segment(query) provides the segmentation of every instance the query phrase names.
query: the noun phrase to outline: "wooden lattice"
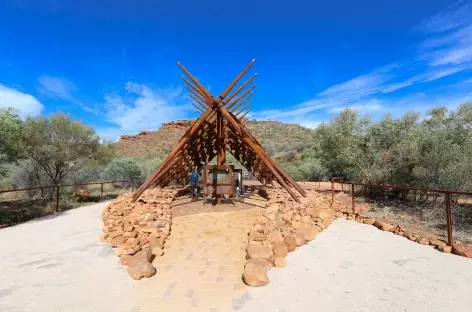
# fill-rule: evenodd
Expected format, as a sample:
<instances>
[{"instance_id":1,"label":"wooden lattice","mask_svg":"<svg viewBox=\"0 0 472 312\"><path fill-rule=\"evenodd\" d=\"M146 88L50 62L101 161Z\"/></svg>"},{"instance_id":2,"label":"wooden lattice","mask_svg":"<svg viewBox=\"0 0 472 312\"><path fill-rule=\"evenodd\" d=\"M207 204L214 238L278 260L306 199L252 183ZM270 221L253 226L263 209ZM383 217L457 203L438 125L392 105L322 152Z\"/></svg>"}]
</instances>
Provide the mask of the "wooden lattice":
<instances>
[{"instance_id":1,"label":"wooden lattice","mask_svg":"<svg viewBox=\"0 0 472 312\"><path fill-rule=\"evenodd\" d=\"M305 191L285 173L279 165L271 159L256 139L243 124L244 117L248 114L250 102L243 107L252 95L256 85L246 88L257 75L253 75L231 93L233 89L254 63L253 59L218 97L214 97L185 67L177 63L187 77L181 76L190 92L191 98L195 101L194 105L201 114L166 157L159 168L139 187L133 195L133 201L136 201L145 190L152 185L165 186L174 181L178 181L184 178L197 167L199 171L214 158L217 157L217 165L225 165L226 157L226 151L230 152L246 169L262 182L276 181L287 190L294 199L299 202L298 198L292 188L298 191L302 196L306 196Z\"/></svg>"}]
</instances>

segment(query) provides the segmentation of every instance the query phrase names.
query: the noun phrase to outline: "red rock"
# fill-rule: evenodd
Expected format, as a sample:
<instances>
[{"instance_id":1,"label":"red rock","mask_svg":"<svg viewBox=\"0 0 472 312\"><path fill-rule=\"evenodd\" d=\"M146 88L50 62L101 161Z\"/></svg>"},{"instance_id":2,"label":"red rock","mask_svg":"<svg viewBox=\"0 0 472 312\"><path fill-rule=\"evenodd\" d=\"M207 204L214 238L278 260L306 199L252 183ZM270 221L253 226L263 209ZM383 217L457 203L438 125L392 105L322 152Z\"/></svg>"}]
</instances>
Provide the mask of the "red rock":
<instances>
[{"instance_id":1,"label":"red rock","mask_svg":"<svg viewBox=\"0 0 472 312\"><path fill-rule=\"evenodd\" d=\"M452 249L452 253L456 254L457 255L469 258L472 258L472 247L467 247L459 245L455 244Z\"/></svg>"},{"instance_id":2,"label":"red rock","mask_svg":"<svg viewBox=\"0 0 472 312\"><path fill-rule=\"evenodd\" d=\"M260 232L252 231L249 235L249 239L252 240L256 241L261 242L264 240L264 234Z\"/></svg>"},{"instance_id":3,"label":"red rock","mask_svg":"<svg viewBox=\"0 0 472 312\"><path fill-rule=\"evenodd\" d=\"M295 237L291 235L287 235L286 237L285 235L284 241L285 245L286 245L289 252L293 252L296 249L297 245L297 241Z\"/></svg>"},{"instance_id":4,"label":"red rock","mask_svg":"<svg viewBox=\"0 0 472 312\"><path fill-rule=\"evenodd\" d=\"M451 246L443 245L445 246L440 246L438 249L443 252L446 253L450 253L452 252L452 248Z\"/></svg>"},{"instance_id":5,"label":"red rock","mask_svg":"<svg viewBox=\"0 0 472 312\"><path fill-rule=\"evenodd\" d=\"M267 217L260 215L256 218L256 220L259 224L264 225L268 224L270 221Z\"/></svg>"},{"instance_id":6,"label":"red rock","mask_svg":"<svg viewBox=\"0 0 472 312\"><path fill-rule=\"evenodd\" d=\"M415 241L417 237L414 233L411 233L407 231L405 231L403 235L406 238L410 240Z\"/></svg>"},{"instance_id":7,"label":"red rock","mask_svg":"<svg viewBox=\"0 0 472 312\"><path fill-rule=\"evenodd\" d=\"M138 235L139 234L135 231L131 231L133 232L126 232L122 235L126 238L136 238Z\"/></svg>"},{"instance_id":8,"label":"red rock","mask_svg":"<svg viewBox=\"0 0 472 312\"><path fill-rule=\"evenodd\" d=\"M258 242L249 242L248 246L247 247L247 254L249 259L258 259L256 258L269 259L272 255L272 251L262 244Z\"/></svg>"},{"instance_id":9,"label":"red rock","mask_svg":"<svg viewBox=\"0 0 472 312\"><path fill-rule=\"evenodd\" d=\"M129 255L133 255L138 252L141 248L139 245L131 245L126 244L119 246L116 250L117 257L118 256Z\"/></svg>"},{"instance_id":10,"label":"red rock","mask_svg":"<svg viewBox=\"0 0 472 312\"><path fill-rule=\"evenodd\" d=\"M163 255L164 253L163 249L157 246L155 246L155 247L151 249L151 252L154 256L159 257Z\"/></svg>"},{"instance_id":11,"label":"red rock","mask_svg":"<svg viewBox=\"0 0 472 312\"><path fill-rule=\"evenodd\" d=\"M308 208L306 211L307 215L313 218L314 218L319 216L320 210L319 208L311 207L313 208Z\"/></svg>"},{"instance_id":12,"label":"red rock","mask_svg":"<svg viewBox=\"0 0 472 312\"><path fill-rule=\"evenodd\" d=\"M244 268L243 275L243 280L248 286L255 287L259 287L267 285L269 282L268 276L265 268L257 262L250 260L248 260Z\"/></svg>"},{"instance_id":13,"label":"red rock","mask_svg":"<svg viewBox=\"0 0 472 312\"><path fill-rule=\"evenodd\" d=\"M276 257L278 258L275 258L274 262L274 266L277 267L285 267L287 263L286 262L285 258L280 257Z\"/></svg>"},{"instance_id":14,"label":"red rock","mask_svg":"<svg viewBox=\"0 0 472 312\"><path fill-rule=\"evenodd\" d=\"M269 271L273 266L273 261L271 261L274 256L272 256L270 260L268 259L264 259L260 258L256 259L253 259L247 260L262 266L267 271Z\"/></svg>"},{"instance_id":15,"label":"red rock","mask_svg":"<svg viewBox=\"0 0 472 312\"><path fill-rule=\"evenodd\" d=\"M373 225L376 220L372 218L367 218L365 219L364 219L363 223L369 225Z\"/></svg>"},{"instance_id":16,"label":"red rock","mask_svg":"<svg viewBox=\"0 0 472 312\"><path fill-rule=\"evenodd\" d=\"M429 240L423 237L418 237L416 240L417 243L424 245L429 245Z\"/></svg>"},{"instance_id":17,"label":"red rock","mask_svg":"<svg viewBox=\"0 0 472 312\"><path fill-rule=\"evenodd\" d=\"M296 233L295 237L297 245L297 246L301 246L305 244L306 242L303 234L299 233Z\"/></svg>"},{"instance_id":18,"label":"red rock","mask_svg":"<svg viewBox=\"0 0 472 312\"><path fill-rule=\"evenodd\" d=\"M130 262L132 260L132 256L130 255L122 255L120 258L120 264L124 266L127 266Z\"/></svg>"},{"instance_id":19,"label":"red rock","mask_svg":"<svg viewBox=\"0 0 472 312\"><path fill-rule=\"evenodd\" d=\"M156 274L156 269L153 267L151 263L143 260L140 260L129 265L128 270L127 268L128 273L133 279L138 280L139 280L144 277L148 278Z\"/></svg>"},{"instance_id":20,"label":"red rock","mask_svg":"<svg viewBox=\"0 0 472 312\"><path fill-rule=\"evenodd\" d=\"M447 244L446 243L442 241L437 239L432 239L434 240L430 240L430 244L438 248L440 248L442 246L447 246Z\"/></svg>"},{"instance_id":21,"label":"red rock","mask_svg":"<svg viewBox=\"0 0 472 312\"><path fill-rule=\"evenodd\" d=\"M316 236L316 235L322 231L322 229L316 225L308 224L304 224L298 229L297 233L302 234L305 241L309 241L313 240Z\"/></svg>"},{"instance_id":22,"label":"red rock","mask_svg":"<svg viewBox=\"0 0 472 312\"><path fill-rule=\"evenodd\" d=\"M272 214L277 213L280 208L280 206L276 203L273 204L266 208L265 214L266 213L268 215Z\"/></svg>"},{"instance_id":23,"label":"red rock","mask_svg":"<svg viewBox=\"0 0 472 312\"><path fill-rule=\"evenodd\" d=\"M267 241L268 241L273 244L276 243L285 241L280 231L276 230L271 232L267 235Z\"/></svg>"},{"instance_id":24,"label":"red rock","mask_svg":"<svg viewBox=\"0 0 472 312\"><path fill-rule=\"evenodd\" d=\"M130 224L126 224L123 229L124 229L125 232L132 232L134 229L135 228L133 224L129 223Z\"/></svg>"},{"instance_id":25,"label":"red rock","mask_svg":"<svg viewBox=\"0 0 472 312\"><path fill-rule=\"evenodd\" d=\"M394 227L393 225L387 223L383 223L380 227L379 229L385 231L391 231L395 228Z\"/></svg>"},{"instance_id":26,"label":"red rock","mask_svg":"<svg viewBox=\"0 0 472 312\"><path fill-rule=\"evenodd\" d=\"M380 228L383 223L383 222L379 220L375 220L373 224L375 227Z\"/></svg>"},{"instance_id":27,"label":"red rock","mask_svg":"<svg viewBox=\"0 0 472 312\"><path fill-rule=\"evenodd\" d=\"M285 243L280 242L274 244L272 250L274 255L278 257L285 258L283 257L287 256L288 252L287 245L286 247Z\"/></svg>"},{"instance_id":28,"label":"red rock","mask_svg":"<svg viewBox=\"0 0 472 312\"><path fill-rule=\"evenodd\" d=\"M125 238L122 236L117 236L113 238L110 243L113 246L111 247L116 247L122 245L126 242L126 238Z\"/></svg>"},{"instance_id":29,"label":"red rock","mask_svg":"<svg viewBox=\"0 0 472 312\"><path fill-rule=\"evenodd\" d=\"M115 230L117 231L109 232L107 236L107 241L110 241L116 237L120 236L124 233L120 230Z\"/></svg>"}]
</instances>

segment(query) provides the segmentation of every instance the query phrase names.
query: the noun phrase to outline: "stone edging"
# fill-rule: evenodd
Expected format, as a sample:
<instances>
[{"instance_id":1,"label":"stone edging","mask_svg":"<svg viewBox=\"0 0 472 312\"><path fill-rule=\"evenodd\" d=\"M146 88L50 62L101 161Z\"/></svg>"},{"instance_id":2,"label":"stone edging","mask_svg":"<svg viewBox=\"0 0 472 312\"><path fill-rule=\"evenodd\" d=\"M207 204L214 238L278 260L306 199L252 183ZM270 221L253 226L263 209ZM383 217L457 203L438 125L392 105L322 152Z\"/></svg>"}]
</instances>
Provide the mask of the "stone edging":
<instances>
[{"instance_id":1,"label":"stone edging","mask_svg":"<svg viewBox=\"0 0 472 312\"><path fill-rule=\"evenodd\" d=\"M283 267L287 264L285 257L290 252L314 239L316 235L328 227L335 220L329 197L313 191L307 191L307 198L301 198L301 203L296 203L284 189L277 188L273 189L260 189L258 194L268 199L266 207L256 219L255 223L248 235L248 240L246 262L242 276L243 281L249 286L255 287L264 286L269 283L267 271L274 267Z\"/></svg>"},{"instance_id":2,"label":"stone edging","mask_svg":"<svg viewBox=\"0 0 472 312\"><path fill-rule=\"evenodd\" d=\"M472 247L467 247L457 244L453 246L448 246L446 242L438 239L428 239L412 232L406 231L405 228L400 225L395 226L386 222L372 218L365 217L357 213L345 212L340 211L336 211L334 216L340 217L344 217L349 220L352 220L369 225L372 225L376 227L381 230L391 232L396 235L402 236L410 240L423 245L431 245L441 252L450 253L468 258L472 258Z\"/></svg>"},{"instance_id":3,"label":"stone edging","mask_svg":"<svg viewBox=\"0 0 472 312\"><path fill-rule=\"evenodd\" d=\"M104 210L102 214L103 226L103 233L100 238L101 243L108 243L114 248L116 248L116 253L120 258L120 264L128 267L127 271L131 278L138 280L144 277L148 278L156 274L156 265L159 257L164 254L164 244L171 231L172 220L171 209L171 204L178 195L181 195L179 190L173 189L160 189L159 188L146 190L137 202L131 203L132 192L120 196L109 204Z\"/></svg>"}]
</instances>

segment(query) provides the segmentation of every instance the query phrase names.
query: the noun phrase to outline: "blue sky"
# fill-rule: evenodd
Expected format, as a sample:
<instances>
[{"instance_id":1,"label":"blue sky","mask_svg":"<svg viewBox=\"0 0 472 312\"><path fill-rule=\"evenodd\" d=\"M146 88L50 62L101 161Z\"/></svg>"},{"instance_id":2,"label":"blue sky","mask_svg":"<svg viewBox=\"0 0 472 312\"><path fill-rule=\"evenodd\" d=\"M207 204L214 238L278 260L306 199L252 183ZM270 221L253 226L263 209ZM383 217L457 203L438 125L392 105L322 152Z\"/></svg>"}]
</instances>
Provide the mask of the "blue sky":
<instances>
[{"instance_id":1,"label":"blue sky","mask_svg":"<svg viewBox=\"0 0 472 312\"><path fill-rule=\"evenodd\" d=\"M277 120L315 127L321 122L327 121L344 107L349 106L378 118L389 111L398 116L409 110L424 112L434 106L443 105L453 108L472 97L472 3L468 1L411 0L383 1L360 0L300 1L185 1L61 0L1 0L0 5L0 107L11 106L18 108L23 116L64 112L95 127L100 134L111 138L159 128L162 122L198 116L179 78L181 73L175 62L180 61L216 96L250 60L257 59L251 71L259 73L251 114L252 118Z\"/></svg>"}]
</instances>

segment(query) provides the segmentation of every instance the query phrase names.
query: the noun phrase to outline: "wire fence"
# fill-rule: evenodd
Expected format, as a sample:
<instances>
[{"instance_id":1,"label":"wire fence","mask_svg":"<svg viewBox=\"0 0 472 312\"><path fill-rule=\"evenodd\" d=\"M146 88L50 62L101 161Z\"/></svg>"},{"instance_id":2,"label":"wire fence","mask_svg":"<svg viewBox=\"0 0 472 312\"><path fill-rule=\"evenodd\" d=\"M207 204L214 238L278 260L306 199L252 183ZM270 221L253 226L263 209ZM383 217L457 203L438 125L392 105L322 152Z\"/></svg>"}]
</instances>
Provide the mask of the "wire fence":
<instances>
[{"instance_id":1,"label":"wire fence","mask_svg":"<svg viewBox=\"0 0 472 312\"><path fill-rule=\"evenodd\" d=\"M133 191L136 185L134 181L122 181L97 181L73 184L48 185L14 189L0 190L0 228L3 227L27 221L53 212L57 212L75 207L80 202L101 202L108 198L113 198L127 191Z\"/></svg>"},{"instance_id":2,"label":"wire fence","mask_svg":"<svg viewBox=\"0 0 472 312\"><path fill-rule=\"evenodd\" d=\"M361 197L366 200L374 207L370 213L372 214L390 218L400 222L408 222L417 227L423 226L433 232L442 232L446 231L447 242L450 247L454 244L454 232L460 235L461 241L468 243L472 243L472 192L454 190L413 187L387 184L381 185L361 183L346 181L342 178L336 177L331 178L331 186L332 202L337 191L335 187L336 183L341 185L341 192L346 192L350 194L350 200L353 212L359 212L356 206L356 197ZM454 231L454 226L457 222L456 231Z\"/></svg>"}]
</instances>

